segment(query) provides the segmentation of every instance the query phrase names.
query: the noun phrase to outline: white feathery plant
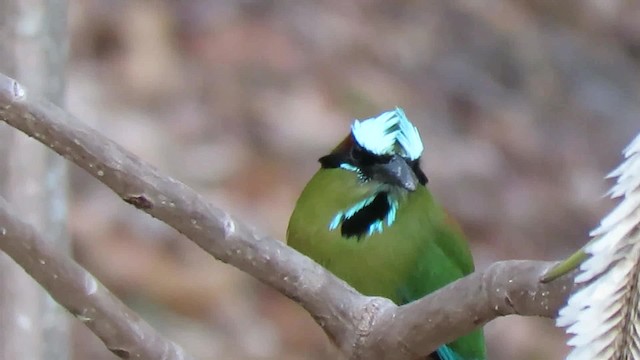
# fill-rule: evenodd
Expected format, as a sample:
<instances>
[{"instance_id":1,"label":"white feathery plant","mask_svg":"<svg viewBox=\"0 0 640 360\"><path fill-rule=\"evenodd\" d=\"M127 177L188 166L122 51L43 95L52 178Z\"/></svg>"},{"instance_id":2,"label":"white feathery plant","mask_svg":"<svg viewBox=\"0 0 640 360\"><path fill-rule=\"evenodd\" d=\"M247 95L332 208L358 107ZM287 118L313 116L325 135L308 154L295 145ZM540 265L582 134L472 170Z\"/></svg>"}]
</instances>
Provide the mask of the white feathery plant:
<instances>
[{"instance_id":1,"label":"white feathery plant","mask_svg":"<svg viewBox=\"0 0 640 360\"><path fill-rule=\"evenodd\" d=\"M640 359L640 320L639 316L640 296L640 133L624 151L625 161L606 177L616 177L617 181L608 194L613 198L622 197L621 202L601 221L600 226L591 232L592 241L583 248L588 257L580 266L580 272L575 279L575 283L584 283L585 287L577 291L569 298L568 303L560 312L556 322L558 326L567 327L566 333L573 335L567 344L574 347L566 360L608 359L625 360Z\"/></svg>"}]
</instances>

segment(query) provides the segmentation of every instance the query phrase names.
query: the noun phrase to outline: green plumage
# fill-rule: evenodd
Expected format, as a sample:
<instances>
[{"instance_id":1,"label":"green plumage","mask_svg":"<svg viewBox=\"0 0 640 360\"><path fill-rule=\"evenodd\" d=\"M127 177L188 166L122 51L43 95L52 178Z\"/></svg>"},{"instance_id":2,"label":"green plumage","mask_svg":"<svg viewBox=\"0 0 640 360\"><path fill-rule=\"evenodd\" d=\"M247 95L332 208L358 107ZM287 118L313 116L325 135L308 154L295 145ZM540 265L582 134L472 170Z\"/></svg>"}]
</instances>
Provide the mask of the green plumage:
<instances>
[{"instance_id":1,"label":"green plumage","mask_svg":"<svg viewBox=\"0 0 640 360\"><path fill-rule=\"evenodd\" d=\"M339 168L321 168L313 177L302 192L291 217L287 233L288 244L330 270L365 295L386 297L398 304L403 304L417 299L473 271L474 265L468 246L459 228L433 199L425 185L419 185L415 191L402 190L395 221L389 227L385 221L382 232L360 237L344 237L339 229L329 230L328 226L337 212L342 211L380 191L382 184L375 181L363 181L357 173ZM478 329L448 345L460 358L466 360L485 359L483 331Z\"/></svg>"}]
</instances>

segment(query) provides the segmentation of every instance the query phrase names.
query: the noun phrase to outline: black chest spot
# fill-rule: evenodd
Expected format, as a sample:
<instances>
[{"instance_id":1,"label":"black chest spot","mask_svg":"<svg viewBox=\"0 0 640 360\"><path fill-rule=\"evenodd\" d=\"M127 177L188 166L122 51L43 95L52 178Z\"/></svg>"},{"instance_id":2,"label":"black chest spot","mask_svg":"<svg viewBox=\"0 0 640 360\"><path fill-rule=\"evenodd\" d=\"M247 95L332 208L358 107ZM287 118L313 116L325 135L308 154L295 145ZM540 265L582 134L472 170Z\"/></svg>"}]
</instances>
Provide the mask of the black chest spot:
<instances>
[{"instance_id":1,"label":"black chest spot","mask_svg":"<svg viewBox=\"0 0 640 360\"><path fill-rule=\"evenodd\" d=\"M379 223L383 221L390 211L390 206L387 192L381 192L376 195L373 201L358 211L352 216L344 220L341 227L341 233L345 238L355 237L359 240L361 237L370 233L371 229Z\"/></svg>"}]
</instances>

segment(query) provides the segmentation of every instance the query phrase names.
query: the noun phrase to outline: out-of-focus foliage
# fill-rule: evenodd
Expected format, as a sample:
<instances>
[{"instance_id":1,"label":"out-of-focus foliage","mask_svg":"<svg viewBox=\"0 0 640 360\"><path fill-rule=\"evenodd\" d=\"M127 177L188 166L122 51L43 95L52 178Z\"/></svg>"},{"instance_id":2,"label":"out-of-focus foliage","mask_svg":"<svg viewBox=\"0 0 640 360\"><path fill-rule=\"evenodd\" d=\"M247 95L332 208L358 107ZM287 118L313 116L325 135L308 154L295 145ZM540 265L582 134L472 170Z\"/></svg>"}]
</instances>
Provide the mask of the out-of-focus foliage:
<instances>
[{"instance_id":1,"label":"out-of-focus foliage","mask_svg":"<svg viewBox=\"0 0 640 360\"><path fill-rule=\"evenodd\" d=\"M422 161L434 193L460 221L470 239L479 269L500 258L560 259L586 242L588 232L612 204L600 198L609 186L602 178L620 159L619 152L640 128L640 1L503 1L273 1L187 0L176 1L72 0L68 109L149 162L201 192L215 204L281 239L298 193L319 165L316 160L346 134L351 119L367 117L399 105L420 129L426 149ZM70 220L77 258L152 323L201 359L319 359L335 357L322 332L297 305L238 271L209 257L174 231L129 207L87 175L74 171ZM551 321L508 317L487 325L490 359L556 359L567 353L561 329L554 329ZM78 327L77 358L113 359L91 336Z\"/></svg>"}]
</instances>

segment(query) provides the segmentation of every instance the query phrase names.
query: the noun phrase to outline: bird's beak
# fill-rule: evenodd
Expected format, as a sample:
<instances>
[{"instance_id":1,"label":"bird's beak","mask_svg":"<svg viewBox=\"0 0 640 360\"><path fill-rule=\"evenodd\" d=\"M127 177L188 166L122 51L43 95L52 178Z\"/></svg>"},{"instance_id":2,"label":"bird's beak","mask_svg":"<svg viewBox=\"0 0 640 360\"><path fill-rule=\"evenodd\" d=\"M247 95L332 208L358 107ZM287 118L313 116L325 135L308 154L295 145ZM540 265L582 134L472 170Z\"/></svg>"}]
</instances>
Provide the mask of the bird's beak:
<instances>
[{"instance_id":1,"label":"bird's beak","mask_svg":"<svg viewBox=\"0 0 640 360\"><path fill-rule=\"evenodd\" d=\"M401 187L409 191L415 191L419 183L419 181L414 172L405 159L395 154L387 164L377 164L372 166L373 179L380 182Z\"/></svg>"}]
</instances>

